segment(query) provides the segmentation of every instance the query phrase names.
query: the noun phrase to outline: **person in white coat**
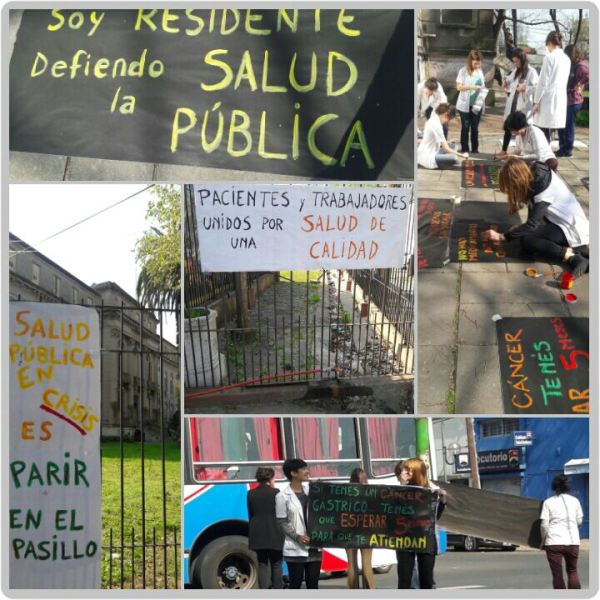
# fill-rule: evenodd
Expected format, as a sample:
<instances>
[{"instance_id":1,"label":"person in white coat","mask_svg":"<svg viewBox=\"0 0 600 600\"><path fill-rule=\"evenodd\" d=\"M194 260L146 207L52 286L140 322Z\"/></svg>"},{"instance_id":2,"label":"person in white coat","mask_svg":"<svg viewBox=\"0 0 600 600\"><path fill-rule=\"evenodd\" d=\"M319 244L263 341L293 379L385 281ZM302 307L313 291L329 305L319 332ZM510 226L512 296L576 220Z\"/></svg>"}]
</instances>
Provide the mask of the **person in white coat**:
<instances>
[{"instance_id":1,"label":"person in white coat","mask_svg":"<svg viewBox=\"0 0 600 600\"><path fill-rule=\"evenodd\" d=\"M566 123L567 107L567 87L571 66L571 61L562 49L562 37L560 33L553 31L546 38L547 53L544 58L534 96L534 104L532 110L534 115L533 122L544 131L546 137L550 142L550 129L563 129Z\"/></svg>"},{"instance_id":2,"label":"person in white coat","mask_svg":"<svg viewBox=\"0 0 600 600\"><path fill-rule=\"evenodd\" d=\"M517 48L514 53L512 59L515 68L507 77L503 83L503 87L507 91L508 95L504 111L503 120L505 122L509 115L516 111L524 112L529 122L532 118L533 98L538 80L538 76L537 72L533 67L529 65L527 55L521 48ZM498 156L501 157L506 154L510 142L511 136L510 130L505 129L502 151Z\"/></svg>"},{"instance_id":3,"label":"person in white coat","mask_svg":"<svg viewBox=\"0 0 600 600\"><path fill-rule=\"evenodd\" d=\"M549 143L541 129L533 124L529 124L526 116L523 112L515 111L510 114L505 121L504 126L506 131L512 136L516 137L516 147L514 153L500 154L496 156L496 160L505 160L513 156L517 156L528 162L540 161L545 163L556 173L558 166L558 161Z\"/></svg>"},{"instance_id":4,"label":"person in white coat","mask_svg":"<svg viewBox=\"0 0 600 600\"><path fill-rule=\"evenodd\" d=\"M293 458L285 461L283 465L284 474L291 483L275 497L276 509L276 518L285 535L283 550L283 555L288 567L290 589L300 589L303 579L307 589L318 589L322 554L321 549L309 547L310 541L307 528L308 498L308 483L310 476L308 465L303 459Z\"/></svg>"},{"instance_id":5,"label":"person in white coat","mask_svg":"<svg viewBox=\"0 0 600 600\"><path fill-rule=\"evenodd\" d=\"M527 221L502 233L492 229L485 231L485 237L493 241L519 239L524 253L530 256L537 255L543 260L565 265L576 279L588 271L589 263L589 222L580 204L563 180L544 163L539 162L529 165L520 158L509 158L501 169L498 177L500 191L508 195L508 213L514 214L524 207L528 208Z\"/></svg>"},{"instance_id":6,"label":"person in white coat","mask_svg":"<svg viewBox=\"0 0 600 600\"><path fill-rule=\"evenodd\" d=\"M447 103L441 103L432 113L429 119L426 123L423 138L417 149L417 160L419 165L425 168L432 169L438 169L449 168L458 162L458 158L466 158L466 155L457 152L455 148L455 144L448 143L444 135L443 129L455 116L456 111L454 107Z\"/></svg>"},{"instance_id":7,"label":"person in white coat","mask_svg":"<svg viewBox=\"0 0 600 600\"><path fill-rule=\"evenodd\" d=\"M441 84L437 79L432 77L423 82L420 82L417 87L418 103L418 112L419 116L424 116L427 121L435 109L442 103L447 103L447 97ZM446 140L448 136L448 127L446 124L443 129Z\"/></svg>"},{"instance_id":8,"label":"person in white coat","mask_svg":"<svg viewBox=\"0 0 600 600\"><path fill-rule=\"evenodd\" d=\"M566 475L557 475L552 482L552 488L554 495L544 501L540 515L542 539L541 548L545 550L548 562L551 570L554 589L566 589L563 573L562 563L564 558L566 566L568 589L580 589L581 585L578 575L577 566L580 544L580 539L578 527L583 522L583 512L579 500L568 493L570 489L570 484Z\"/></svg>"},{"instance_id":9,"label":"person in white coat","mask_svg":"<svg viewBox=\"0 0 600 600\"><path fill-rule=\"evenodd\" d=\"M456 86L459 92L456 107L459 112L461 120L461 152L469 153L469 133L471 140L471 153L479 153L479 147L478 129L480 119L484 111L485 97L487 93L482 66L482 57L480 51L473 48L468 54L466 66L461 68L457 76Z\"/></svg>"}]
</instances>

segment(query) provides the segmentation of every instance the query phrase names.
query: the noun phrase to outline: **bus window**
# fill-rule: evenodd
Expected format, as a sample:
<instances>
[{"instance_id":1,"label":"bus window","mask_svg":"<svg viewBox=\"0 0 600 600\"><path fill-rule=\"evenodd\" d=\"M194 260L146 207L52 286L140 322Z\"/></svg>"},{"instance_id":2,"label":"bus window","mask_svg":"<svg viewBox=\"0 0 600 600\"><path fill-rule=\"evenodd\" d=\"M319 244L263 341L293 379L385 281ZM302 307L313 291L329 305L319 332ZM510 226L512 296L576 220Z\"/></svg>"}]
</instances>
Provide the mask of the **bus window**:
<instances>
[{"instance_id":1,"label":"bus window","mask_svg":"<svg viewBox=\"0 0 600 600\"><path fill-rule=\"evenodd\" d=\"M393 475L395 466L398 461L416 456L416 444L415 421L411 418L383 417L368 417L367 426L371 459L371 472L375 477Z\"/></svg>"},{"instance_id":2,"label":"bus window","mask_svg":"<svg viewBox=\"0 0 600 600\"><path fill-rule=\"evenodd\" d=\"M348 478L352 470L361 465L360 456L358 451L356 421L352 418L320 417L298 417L292 419L294 448L298 457L306 461L309 465L312 478Z\"/></svg>"},{"instance_id":3,"label":"bus window","mask_svg":"<svg viewBox=\"0 0 600 600\"><path fill-rule=\"evenodd\" d=\"M190 450L193 466L193 475L195 480L201 482L218 480L253 481L257 466L270 466L274 468L278 479L284 478L281 467L283 461L281 429L279 419L275 418L247 417L189 417Z\"/></svg>"}]
</instances>

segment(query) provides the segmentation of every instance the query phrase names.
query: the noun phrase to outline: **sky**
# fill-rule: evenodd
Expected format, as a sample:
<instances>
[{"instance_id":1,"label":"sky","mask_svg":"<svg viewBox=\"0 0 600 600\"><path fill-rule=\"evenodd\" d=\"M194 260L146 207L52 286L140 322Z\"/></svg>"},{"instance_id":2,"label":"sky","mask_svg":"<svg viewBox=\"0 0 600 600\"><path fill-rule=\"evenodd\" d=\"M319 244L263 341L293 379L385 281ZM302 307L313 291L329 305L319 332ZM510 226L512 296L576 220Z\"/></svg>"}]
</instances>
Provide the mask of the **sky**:
<instances>
[{"instance_id":1,"label":"sky","mask_svg":"<svg viewBox=\"0 0 600 600\"><path fill-rule=\"evenodd\" d=\"M545 40L548 33L553 30L553 24L549 23L527 26L529 25L518 24L518 29L519 43L525 40L531 45L537 48L543 48L545 44ZM548 9L518 9L518 17L525 20L538 22L539 21L550 20ZM561 23L566 24L568 19L578 19L578 9L559 9L557 12L557 20ZM589 11L584 9L583 14L584 18L589 16ZM507 14L510 18L510 9ZM509 18L509 26L511 25Z\"/></svg>"},{"instance_id":2,"label":"sky","mask_svg":"<svg viewBox=\"0 0 600 600\"><path fill-rule=\"evenodd\" d=\"M9 186L9 230L27 243L89 285L106 281L113 281L135 298L137 277L139 270L135 260L135 243L151 225L146 219L148 201L153 197L150 189L48 240L52 235L148 186L136 184L122 185L108 184L20 184ZM165 337L170 341L175 342L175 323L173 319L165 320Z\"/></svg>"}]
</instances>

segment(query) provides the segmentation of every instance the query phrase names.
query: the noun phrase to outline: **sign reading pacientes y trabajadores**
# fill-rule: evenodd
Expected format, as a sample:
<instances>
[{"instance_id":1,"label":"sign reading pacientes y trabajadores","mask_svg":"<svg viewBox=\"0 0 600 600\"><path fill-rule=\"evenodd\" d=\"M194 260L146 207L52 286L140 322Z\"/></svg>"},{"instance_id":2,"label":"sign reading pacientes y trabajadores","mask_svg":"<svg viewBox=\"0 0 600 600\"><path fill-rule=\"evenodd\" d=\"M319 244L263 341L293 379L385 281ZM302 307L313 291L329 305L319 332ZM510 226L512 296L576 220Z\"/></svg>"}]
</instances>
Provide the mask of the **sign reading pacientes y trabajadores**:
<instances>
[{"instance_id":1,"label":"sign reading pacientes y trabajadores","mask_svg":"<svg viewBox=\"0 0 600 600\"><path fill-rule=\"evenodd\" d=\"M67 588L98 588L100 582L101 521L100 418L100 341L98 315L94 309L72 305L15 302L10 304L10 469L9 506L10 566L10 587L14 589Z\"/></svg>"},{"instance_id":2,"label":"sign reading pacientes y trabajadores","mask_svg":"<svg viewBox=\"0 0 600 600\"><path fill-rule=\"evenodd\" d=\"M413 486L367 485L320 482L312 482L309 491L308 526L311 546L326 547L367 547L420 552L431 552L435 539L435 525L437 505L437 492Z\"/></svg>"},{"instance_id":3,"label":"sign reading pacientes y trabajadores","mask_svg":"<svg viewBox=\"0 0 600 600\"><path fill-rule=\"evenodd\" d=\"M406 247L412 198L412 182L392 187L335 187L324 185L241 185L211 184L194 186L201 268L207 272L299 270L325 268L329 269L342 268L349 269L402 267L413 250Z\"/></svg>"},{"instance_id":4,"label":"sign reading pacientes y trabajadores","mask_svg":"<svg viewBox=\"0 0 600 600\"><path fill-rule=\"evenodd\" d=\"M232 8L179 10L142 8L135 10L26 10L22 17L10 65L10 149L71 156L211 167L283 174L332 180L413 179L413 96L414 10L295 9L261 10Z\"/></svg>"},{"instance_id":5,"label":"sign reading pacientes y trabajadores","mask_svg":"<svg viewBox=\"0 0 600 600\"><path fill-rule=\"evenodd\" d=\"M527 414L587 414L589 410L589 319L556 317L504 318L496 322L503 396L505 412Z\"/></svg>"}]
</instances>

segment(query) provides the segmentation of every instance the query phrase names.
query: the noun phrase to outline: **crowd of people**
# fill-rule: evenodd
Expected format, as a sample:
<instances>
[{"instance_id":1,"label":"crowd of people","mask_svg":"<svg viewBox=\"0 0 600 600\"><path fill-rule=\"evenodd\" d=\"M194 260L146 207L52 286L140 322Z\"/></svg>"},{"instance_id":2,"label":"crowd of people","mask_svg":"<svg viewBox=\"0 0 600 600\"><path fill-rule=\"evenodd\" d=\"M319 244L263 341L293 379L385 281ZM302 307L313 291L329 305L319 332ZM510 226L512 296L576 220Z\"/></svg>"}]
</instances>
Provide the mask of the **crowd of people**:
<instances>
[{"instance_id":1,"label":"crowd of people","mask_svg":"<svg viewBox=\"0 0 600 600\"><path fill-rule=\"evenodd\" d=\"M309 487L310 473L308 465L303 459L293 458L284 462L283 471L290 484L280 490L274 485L275 471L269 467L258 467L256 474L257 486L250 490L247 497L249 520L249 548L256 553L258 564L258 584L261 589L280 589L284 588L283 561L287 564L289 589L300 589L304 581L306 589L318 589L322 559L322 548L311 546L308 525ZM577 527L582 523L583 515L579 501L568 493L570 489L566 475L555 476L552 486L555 495L544 502L541 513L541 548L545 550L551 570L554 588L565 588L562 572L562 559L566 561L568 588L580 588L577 572L577 560L580 541ZM434 569L439 546L436 532L432 533L426 551L396 550L398 589L431 589L435 588ZM400 486L413 486L437 491L436 520L441 517L447 502L447 492L429 480L426 463L418 457L398 462L393 470ZM372 547L359 548L347 548L347 588L360 588L360 573L363 589L375 589L375 583L372 564ZM367 473L361 468L354 468L348 482L363 485L369 484ZM361 556L361 569L358 560L359 552Z\"/></svg>"},{"instance_id":2,"label":"crowd of people","mask_svg":"<svg viewBox=\"0 0 600 600\"><path fill-rule=\"evenodd\" d=\"M528 55L523 49L514 48L510 55L514 68L502 84L508 96L504 111L504 133L501 150L493 158L504 163L499 174L500 191L508 195L508 211L511 215L524 207L528 208L527 222L503 232L490 229L485 236L494 242L519 238L524 258L536 258L565 265L575 279L589 271L589 222L576 197L558 174L558 157L572 156L576 116L583 106L583 93L589 82L589 67L582 53L576 46L568 45L563 52L561 34L553 30L546 38L546 52L539 75L534 67L529 64ZM441 83L433 77L418 85L419 111L427 120L417 153L419 165L429 169L449 168L460 160L479 153L479 124L485 109L486 90L481 53L474 49L469 52L465 66L457 73L456 86L459 92L456 107L449 104ZM461 121L460 151L453 140L448 140L448 125L458 111ZM558 129L559 149L555 154L550 145L552 129ZM509 153L510 141L515 138L515 150Z\"/></svg>"}]
</instances>

